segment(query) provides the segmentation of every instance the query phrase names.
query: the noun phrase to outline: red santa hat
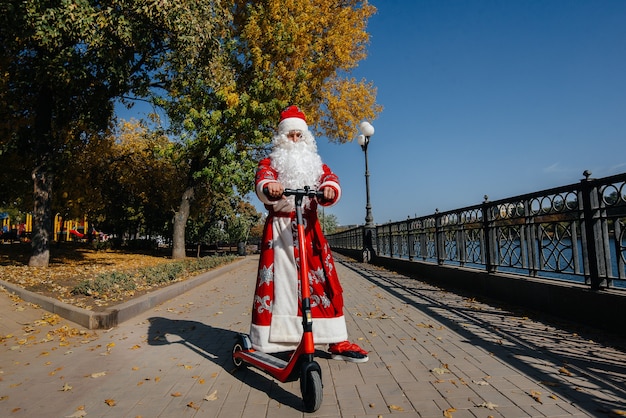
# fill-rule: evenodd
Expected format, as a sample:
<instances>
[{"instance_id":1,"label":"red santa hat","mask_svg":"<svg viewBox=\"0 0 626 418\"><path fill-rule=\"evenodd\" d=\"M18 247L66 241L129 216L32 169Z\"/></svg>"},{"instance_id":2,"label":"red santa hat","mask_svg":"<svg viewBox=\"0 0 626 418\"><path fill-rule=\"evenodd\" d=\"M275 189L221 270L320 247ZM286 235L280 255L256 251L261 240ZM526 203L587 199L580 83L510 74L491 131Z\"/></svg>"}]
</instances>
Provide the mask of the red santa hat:
<instances>
[{"instance_id":1,"label":"red santa hat","mask_svg":"<svg viewBox=\"0 0 626 418\"><path fill-rule=\"evenodd\" d=\"M281 116L280 121L278 125L278 134L285 134L292 130L296 130L304 132L308 130L305 114L296 106L290 106L281 112Z\"/></svg>"}]
</instances>

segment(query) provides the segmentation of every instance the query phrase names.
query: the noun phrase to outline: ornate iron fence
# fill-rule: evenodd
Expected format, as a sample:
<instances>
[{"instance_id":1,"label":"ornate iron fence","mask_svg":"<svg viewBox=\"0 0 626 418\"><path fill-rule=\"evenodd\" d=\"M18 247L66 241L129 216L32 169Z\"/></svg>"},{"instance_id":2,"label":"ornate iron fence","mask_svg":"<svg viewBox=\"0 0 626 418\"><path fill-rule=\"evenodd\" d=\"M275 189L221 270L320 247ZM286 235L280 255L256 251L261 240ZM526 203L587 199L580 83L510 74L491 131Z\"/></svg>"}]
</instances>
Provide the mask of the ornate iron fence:
<instances>
[{"instance_id":1,"label":"ornate iron fence","mask_svg":"<svg viewBox=\"0 0 626 418\"><path fill-rule=\"evenodd\" d=\"M483 204L375 226L375 257L400 258L422 262L482 269L492 273L502 272L556 280L585 283L595 290L606 288L626 291L626 173L599 179L590 178L591 173L586 171L580 183L573 184L492 202L486 196ZM327 236L331 246L336 249L363 250L365 230L362 226Z\"/></svg>"}]
</instances>

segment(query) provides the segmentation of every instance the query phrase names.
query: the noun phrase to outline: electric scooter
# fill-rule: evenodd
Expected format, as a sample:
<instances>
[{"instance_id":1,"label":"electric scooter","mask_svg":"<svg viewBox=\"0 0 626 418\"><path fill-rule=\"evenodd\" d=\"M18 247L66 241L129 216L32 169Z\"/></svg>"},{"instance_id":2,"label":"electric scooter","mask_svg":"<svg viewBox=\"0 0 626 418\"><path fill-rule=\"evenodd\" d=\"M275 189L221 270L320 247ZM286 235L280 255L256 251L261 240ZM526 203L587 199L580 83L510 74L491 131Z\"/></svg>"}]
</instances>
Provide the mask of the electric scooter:
<instances>
[{"instance_id":1,"label":"electric scooter","mask_svg":"<svg viewBox=\"0 0 626 418\"><path fill-rule=\"evenodd\" d=\"M299 276L301 292L301 304L303 333L300 343L287 361L272 355L253 349L248 335L240 334L232 349L232 360L235 367L239 369L251 365L266 372L281 382L294 381L299 378L305 412L314 412L320 408L322 401L322 385L321 368L314 358L315 349L312 328L312 319L310 299L310 290L308 278L308 270L302 209L303 197L323 197L323 192L312 190L307 186L302 189L284 189L283 196L295 196L295 204L300 261Z\"/></svg>"}]
</instances>

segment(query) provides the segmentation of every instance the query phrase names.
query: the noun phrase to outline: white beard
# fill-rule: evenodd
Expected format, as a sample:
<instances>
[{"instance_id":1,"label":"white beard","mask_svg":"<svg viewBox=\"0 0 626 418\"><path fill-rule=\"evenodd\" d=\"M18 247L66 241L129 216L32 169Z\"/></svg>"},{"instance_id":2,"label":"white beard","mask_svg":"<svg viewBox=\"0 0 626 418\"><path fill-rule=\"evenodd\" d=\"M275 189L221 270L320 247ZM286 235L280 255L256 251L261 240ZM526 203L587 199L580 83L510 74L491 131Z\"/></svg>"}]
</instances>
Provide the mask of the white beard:
<instances>
[{"instance_id":1,"label":"white beard","mask_svg":"<svg viewBox=\"0 0 626 418\"><path fill-rule=\"evenodd\" d=\"M270 157L272 161L272 166L277 172L278 176L277 180L286 188L298 189L307 186L316 191L320 184L320 179L323 173L322 161L317 152L315 141L310 131L305 131L302 138L298 142L294 142L290 140L283 134L276 135L273 141L274 147ZM307 196L303 200L303 208L310 208L311 201ZM287 198L292 211L294 204L294 197L291 196Z\"/></svg>"},{"instance_id":2,"label":"white beard","mask_svg":"<svg viewBox=\"0 0 626 418\"><path fill-rule=\"evenodd\" d=\"M286 188L301 188L308 186L315 190L319 185L320 178L323 173L322 162L321 158L317 152L317 148L313 138L310 132L305 131L302 138L297 142L290 141L285 135L277 135L274 139L274 148L270 156L272 163L278 174L278 181Z\"/></svg>"}]
</instances>

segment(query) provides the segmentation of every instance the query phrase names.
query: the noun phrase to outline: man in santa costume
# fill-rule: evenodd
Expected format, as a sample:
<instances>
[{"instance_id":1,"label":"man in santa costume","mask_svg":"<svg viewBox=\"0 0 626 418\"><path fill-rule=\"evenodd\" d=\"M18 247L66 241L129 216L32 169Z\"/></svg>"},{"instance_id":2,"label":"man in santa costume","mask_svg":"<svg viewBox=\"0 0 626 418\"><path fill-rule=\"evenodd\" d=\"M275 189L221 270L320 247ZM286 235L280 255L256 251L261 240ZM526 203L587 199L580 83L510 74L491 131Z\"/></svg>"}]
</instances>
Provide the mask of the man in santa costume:
<instances>
[{"instance_id":1,"label":"man in santa costume","mask_svg":"<svg viewBox=\"0 0 626 418\"><path fill-rule=\"evenodd\" d=\"M330 248L322 232L317 215L317 205L333 206L341 197L341 190L337 176L322 161L318 154L315 140L307 125L305 115L294 105L282 111L270 156L260 161L255 179L256 193L269 212L265 225L254 299L250 337L254 348L267 353L282 352L295 349L302 336L302 325L297 266L299 262L294 198L282 196L284 188L302 188L306 186L323 191L324 197L319 199L304 198L303 207L312 309L314 342L319 345L328 345L332 358L355 362L364 362L368 360L367 352L347 341L347 331L343 308L342 288L339 282Z\"/></svg>"}]
</instances>

